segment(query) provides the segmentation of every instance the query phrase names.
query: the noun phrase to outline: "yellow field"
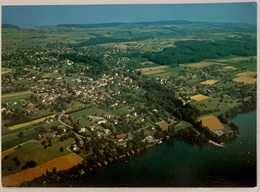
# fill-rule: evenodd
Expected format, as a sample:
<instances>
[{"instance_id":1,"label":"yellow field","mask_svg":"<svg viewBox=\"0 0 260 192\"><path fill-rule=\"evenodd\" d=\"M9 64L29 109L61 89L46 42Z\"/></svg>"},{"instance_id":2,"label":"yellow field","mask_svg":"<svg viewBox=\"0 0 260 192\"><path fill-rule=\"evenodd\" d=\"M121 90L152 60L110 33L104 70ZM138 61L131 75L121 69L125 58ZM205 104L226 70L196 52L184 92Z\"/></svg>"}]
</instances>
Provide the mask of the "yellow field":
<instances>
[{"instance_id":1,"label":"yellow field","mask_svg":"<svg viewBox=\"0 0 260 192\"><path fill-rule=\"evenodd\" d=\"M155 70L151 71L143 72L143 74L148 75L154 74L161 73L165 72L165 70Z\"/></svg>"},{"instance_id":2,"label":"yellow field","mask_svg":"<svg viewBox=\"0 0 260 192\"><path fill-rule=\"evenodd\" d=\"M196 95L195 95L191 97L190 98L196 101L200 101L203 100L208 99L208 97L204 95L200 94Z\"/></svg>"},{"instance_id":3,"label":"yellow field","mask_svg":"<svg viewBox=\"0 0 260 192\"><path fill-rule=\"evenodd\" d=\"M53 167L56 167L57 172L58 171L62 170L66 170L82 162L83 159L79 156L73 153L67 155L57 158L56 158L38 166L34 168L27 169L18 173L7 176L2 178L2 184L4 187L11 186L17 186L21 184L22 182L26 181L30 181L37 177L41 176L41 175L46 173L46 170L52 171Z\"/></svg>"},{"instance_id":4,"label":"yellow field","mask_svg":"<svg viewBox=\"0 0 260 192\"><path fill-rule=\"evenodd\" d=\"M207 80L200 83L206 85L211 85L217 83L219 81L217 80Z\"/></svg>"},{"instance_id":5,"label":"yellow field","mask_svg":"<svg viewBox=\"0 0 260 192\"><path fill-rule=\"evenodd\" d=\"M186 67L201 68L217 64L221 64L219 63L213 62L201 61L203 62L193 63L186 64L182 64L180 65Z\"/></svg>"},{"instance_id":6,"label":"yellow field","mask_svg":"<svg viewBox=\"0 0 260 192\"><path fill-rule=\"evenodd\" d=\"M155 63L150 61L146 61L141 63L142 65L155 64ZM143 69L139 69L137 70L141 70Z\"/></svg>"},{"instance_id":7,"label":"yellow field","mask_svg":"<svg viewBox=\"0 0 260 192\"><path fill-rule=\"evenodd\" d=\"M243 72L236 75L240 77L236 78L232 79L237 82L243 82L249 84L254 84L256 81L256 72L248 71L247 72Z\"/></svg>"},{"instance_id":8,"label":"yellow field","mask_svg":"<svg viewBox=\"0 0 260 192\"><path fill-rule=\"evenodd\" d=\"M224 129L224 127L222 123L220 122L218 118L213 115L210 115L203 117L198 120L201 120L202 121L202 125L206 126L207 127L211 130L214 131Z\"/></svg>"},{"instance_id":9,"label":"yellow field","mask_svg":"<svg viewBox=\"0 0 260 192\"><path fill-rule=\"evenodd\" d=\"M247 57L236 57L228 59L219 59L215 61L220 62L238 62L239 61L248 60L252 58L257 58L254 56L255 57L249 56Z\"/></svg>"},{"instance_id":10,"label":"yellow field","mask_svg":"<svg viewBox=\"0 0 260 192\"><path fill-rule=\"evenodd\" d=\"M163 120L163 121L156 123L164 132L164 130L168 131L168 123L167 122Z\"/></svg>"},{"instance_id":11,"label":"yellow field","mask_svg":"<svg viewBox=\"0 0 260 192\"><path fill-rule=\"evenodd\" d=\"M143 68L136 69L139 71L143 72L143 73L151 71L162 70L166 69L170 66L155 66L157 67Z\"/></svg>"},{"instance_id":12,"label":"yellow field","mask_svg":"<svg viewBox=\"0 0 260 192\"><path fill-rule=\"evenodd\" d=\"M232 66L226 66L223 68L231 70L235 70L238 69Z\"/></svg>"},{"instance_id":13,"label":"yellow field","mask_svg":"<svg viewBox=\"0 0 260 192\"><path fill-rule=\"evenodd\" d=\"M165 72L165 68L166 69L170 66L158 66L154 67L142 68L137 69L137 71L141 71L143 74L148 75L161 73Z\"/></svg>"},{"instance_id":14,"label":"yellow field","mask_svg":"<svg viewBox=\"0 0 260 192\"><path fill-rule=\"evenodd\" d=\"M17 92L8 94L4 94L2 95L2 99L8 99L14 97L21 96L30 95L34 92L30 91L24 91L20 92Z\"/></svg>"},{"instance_id":15,"label":"yellow field","mask_svg":"<svg viewBox=\"0 0 260 192\"><path fill-rule=\"evenodd\" d=\"M8 127L9 130L13 130L18 129L31 125L44 121L45 119L50 117L53 118L57 115L54 114L52 115L51 115L41 118L31 121L24 123L19 124L12 126Z\"/></svg>"},{"instance_id":16,"label":"yellow field","mask_svg":"<svg viewBox=\"0 0 260 192\"><path fill-rule=\"evenodd\" d=\"M9 73L13 71L13 69L9 68L1 68L1 73L4 74Z\"/></svg>"}]
</instances>

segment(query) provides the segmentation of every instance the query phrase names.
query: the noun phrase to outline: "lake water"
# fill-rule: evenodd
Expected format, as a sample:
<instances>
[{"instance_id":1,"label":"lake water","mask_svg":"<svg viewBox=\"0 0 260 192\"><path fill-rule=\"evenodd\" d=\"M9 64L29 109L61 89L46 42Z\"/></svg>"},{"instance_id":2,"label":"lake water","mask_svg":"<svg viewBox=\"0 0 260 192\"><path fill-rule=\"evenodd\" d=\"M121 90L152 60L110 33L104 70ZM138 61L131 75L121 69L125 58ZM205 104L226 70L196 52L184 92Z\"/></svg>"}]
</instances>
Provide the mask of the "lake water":
<instances>
[{"instance_id":1,"label":"lake water","mask_svg":"<svg viewBox=\"0 0 260 192\"><path fill-rule=\"evenodd\" d=\"M246 113L237 115L234 119L230 119L240 127L240 134L236 140L228 144L223 148L218 148L212 145L196 146L198 145L191 145L178 141L169 141L149 149L140 155L131 158L126 161L118 161L110 165L100 168L89 176L78 181L72 181L70 185L88 187L86 186L113 187L151 187L155 186L160 187L252 187L256 185L256 111Z\"/></svg>"}]
</instances>

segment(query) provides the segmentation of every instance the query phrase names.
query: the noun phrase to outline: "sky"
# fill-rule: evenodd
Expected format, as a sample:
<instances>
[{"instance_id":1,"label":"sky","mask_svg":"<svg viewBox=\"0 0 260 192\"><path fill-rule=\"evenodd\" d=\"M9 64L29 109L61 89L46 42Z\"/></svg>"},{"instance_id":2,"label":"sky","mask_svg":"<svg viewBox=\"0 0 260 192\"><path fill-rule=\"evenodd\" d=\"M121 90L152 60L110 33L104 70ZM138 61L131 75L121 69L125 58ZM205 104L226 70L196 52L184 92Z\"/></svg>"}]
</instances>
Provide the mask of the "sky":
<instances>
[{"instance_id":1,"label":"sky","mask_svg":"<svg viewBox=\"0 0 260 192\"><path fill-rule=\"evenodd\" d=\"M78 24L99 23L122 22L131 23L131 22L154 21L179 20L197 21L216 22L224 22L241 23L256 24L257 12L257 4L254 2L250 3L221 3L199 4L150 4L146 5L142 4L128 5L62 5L58 6L56 5L20 6L2 6L2 23L6 23L16 25L21 27L40 26L50 26L60 24Z\"/></svg>"}]
</instances>

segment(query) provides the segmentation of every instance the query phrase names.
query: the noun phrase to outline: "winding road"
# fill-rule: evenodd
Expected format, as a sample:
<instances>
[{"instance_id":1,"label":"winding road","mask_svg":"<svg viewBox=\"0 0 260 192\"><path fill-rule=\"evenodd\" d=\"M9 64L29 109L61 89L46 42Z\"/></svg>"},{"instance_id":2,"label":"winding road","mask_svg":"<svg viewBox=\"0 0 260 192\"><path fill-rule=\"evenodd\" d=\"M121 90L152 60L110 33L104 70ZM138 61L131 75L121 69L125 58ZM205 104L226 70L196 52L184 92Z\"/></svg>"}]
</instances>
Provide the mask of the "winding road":
<instances>
[{"instance_id":1,"label":"winding road","mask_svg":"<svg viewBox=\"0 0 260 192\"><path fill-rule=\"evenodd\" d=\"M87 138L84 136L80 135L73 130L73 127L67 124L62 121L61 122L62 115L63 117L66 111L64 109L60 115L59 114L58 120L60 123L69 128L73 131L78 138Z\"/></svg>"}]
</instances>

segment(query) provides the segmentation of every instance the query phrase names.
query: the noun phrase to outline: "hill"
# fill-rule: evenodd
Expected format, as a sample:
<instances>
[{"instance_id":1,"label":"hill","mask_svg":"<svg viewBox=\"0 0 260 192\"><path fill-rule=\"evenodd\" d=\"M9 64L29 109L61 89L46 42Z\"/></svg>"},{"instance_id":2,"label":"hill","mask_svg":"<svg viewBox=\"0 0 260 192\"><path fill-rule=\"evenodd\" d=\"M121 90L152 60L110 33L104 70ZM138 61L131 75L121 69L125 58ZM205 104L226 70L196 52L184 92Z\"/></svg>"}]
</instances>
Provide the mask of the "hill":
<instances>
[{"instance_id":1,"label":"hill","mask_svg":"<svg viewBox=\"0 0 260 192\"><path fill-rule=\"evenodd\" d=\"M183 20L174 20L172 21L161 21L145 22L141 22L127 23L119 22L111 23L107 23L89 24L60 24L56 26L61 27L67 27L84 28L91 28L108 27L115 27L125 25L159 25L176 25L189 24L194 23L189 21Z\"/></svg>"},{"instance_id":2,"label":"hill","mask_svg":"<svg viewBox=\"0 0 260 192\"><path fill-rule=\"evenodd\" d=\"M2 24L2 28L14 28L19 29L19 27L11 24Z\"/></svg>"}]
</instances>

